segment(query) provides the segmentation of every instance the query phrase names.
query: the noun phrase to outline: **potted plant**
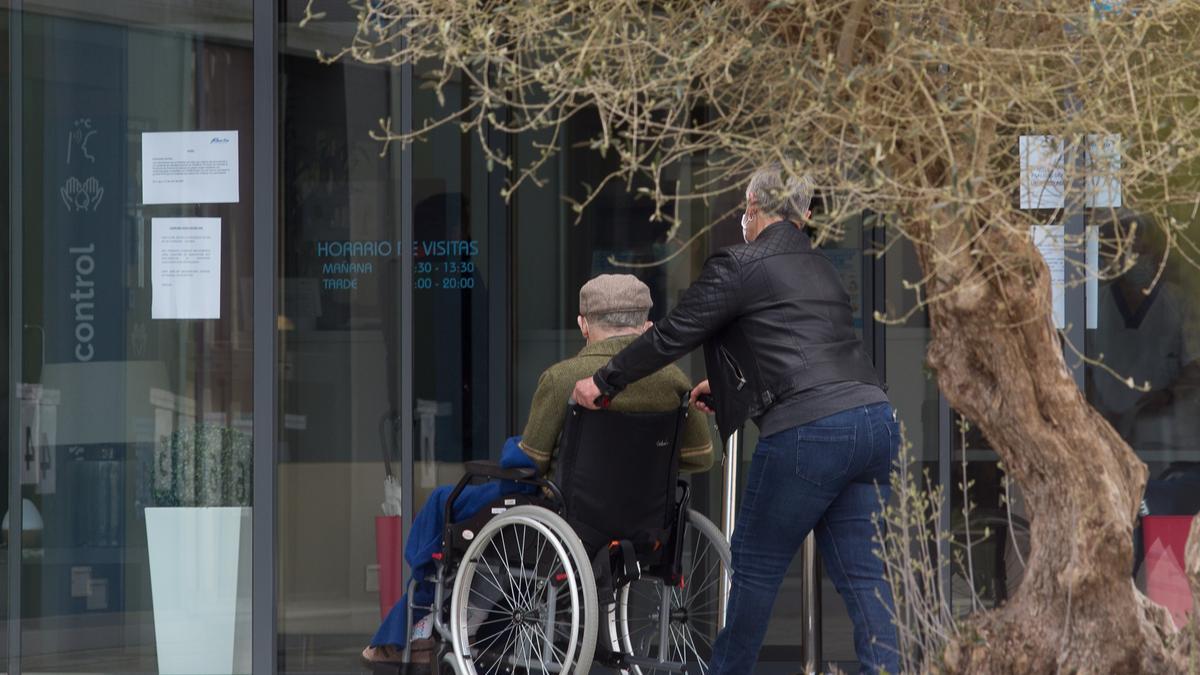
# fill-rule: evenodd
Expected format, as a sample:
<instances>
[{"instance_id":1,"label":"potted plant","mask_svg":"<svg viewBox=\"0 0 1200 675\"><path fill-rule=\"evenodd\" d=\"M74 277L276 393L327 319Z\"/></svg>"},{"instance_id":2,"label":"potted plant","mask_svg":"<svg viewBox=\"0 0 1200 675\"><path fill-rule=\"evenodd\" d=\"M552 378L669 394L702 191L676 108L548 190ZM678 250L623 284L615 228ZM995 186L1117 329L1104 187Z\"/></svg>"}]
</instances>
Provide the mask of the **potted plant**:
<instances>
[{"instance_id":1,"label":"potted plant","mask_svg":"<svg viewBox=\"0 0 1200 675\"><path fill-rule=\"evenodd\" d=\"M251 480L251 436L244 431L201 422L161 438L154 451L152 474L152 505L145 509L158 665L162 675L250 673L250 622L251 524L249 503Z\"/></svg>"}]
</instances>

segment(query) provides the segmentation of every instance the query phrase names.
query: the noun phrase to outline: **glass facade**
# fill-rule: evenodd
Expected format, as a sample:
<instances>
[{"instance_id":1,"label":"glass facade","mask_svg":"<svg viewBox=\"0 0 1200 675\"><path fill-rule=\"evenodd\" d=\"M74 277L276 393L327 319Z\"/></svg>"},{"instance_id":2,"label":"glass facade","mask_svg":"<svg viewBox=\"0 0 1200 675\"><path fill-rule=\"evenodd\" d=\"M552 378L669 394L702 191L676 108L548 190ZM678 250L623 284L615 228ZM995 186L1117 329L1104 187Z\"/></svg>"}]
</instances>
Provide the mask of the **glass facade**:
<instances>
[{"instance_id":1,"label":"glass facade","mask_svg":"<svg viewBox=\"0 0 1200 675\"><path fill-rule=\"evenodd\" d=\"M407 178L397 152L383 157L369 135L381 118L399 115L402 94L399 71L344 62L326 66L315 57L316 50L333 51L353 35L353 16L336 14L303 30L299 26L304 3L289 3L279 16L278 98L280 278L279 439L276 470L278 547L277 581L279 670L337 670L336 656L352 635L371 635L379 618L378 583L368 584L368 567L375 564L375 518L382 502L386 460L396 478L401 473L397 434L402 361L397 351L401 309L411 298L401 292L396 255L401 233L401 185Z\"/></svg>"},{"instance_id":2,"label":"glass facade","mask_svg":"<svg viewBox=\"0 0 1200 675\"><path fill-rule=\"evenodd\" d=\"M249 668L247 633L250 623L250 518L254 409L249 365L252 357L252 214L257 189L247 149L252 145L251 5L247 2L169 4L143 10L131 3L25 3L22 12L6 10L7 232L7 430L10 447L6 487L7 654L9 668L32 672L139 672L206 667L193 639L212 634L236 667ZM187 145L227 144L231 150L220 175L223 194L157 198L146 177L192 159L161 153L161 142L187 137ZM162 267L170 265L215 291L197 299L182 287L171 302L164 287L187 282Z\"/></svg>"},{"instance_id":3,"label":"glass facade","mask_svg":"<svg viewBox=\"0 0 1200 675\"><path fill-rule=\"evenodd\" d=\"M407 579L398 548L415 512L434 488L460 478L464 460L497 458L505 438L522 431L540 373L583 347L576 323L578 288L595 274L628 270L651 287L654 320L668 311L714 250L739 241L738 195L677 206L678 228L658 221L635 185L610 184L581 216L569 207L612 168L584 146L599 121L582 114L557 139L466 133L447 125L412 146L384 148L373 136L383 119L409 129L471 100L469 82L451 81L439 102L424 64L374 65L320 59L351 41L357 17L345 3L324 3L322 20L305 23L306 0L117 0L101 3L24 0L0 10L3 69L4 280L4 426L10 452L4 466L0 653L4 672L354 672L365 645ZM855 301L858 327L902 417L916 466L952 495L944 524L955 540L980 546L973 588L962 574L945 576L956 611L1003 602L1020 580L1021 547L1029 529L987 441L955 420L923 364L930 329L905 281L921 277L912 248L890 245L876 215L866 214L844 239L824 246ZM1079 368L1081 386L1152 469L1151 510L1200 511L1165 483L1192 467L1200 329L1186 300L1198 284L1191 270L1170 265L1157 291L1139 295L1119 282L1067 289L1068 305L1094 307L1078 343L1150 387L1130 393L1097 367ZM795 672L803 655L802 569L798 558L772 618L759 672ZM855 669L850 620L830 581L820 576L820 656L845 669ZM488 161L484 145L522 160L550 141L559 153L506 203L499 192L514 177ZM723 507L720 465L692 479L692 506L719 523ZM699 156L663 181L687 189L704 166ZM757 435L750 427L729 459L746 472ZM704 376L698 352L678 364L695 380ZM958 515L967 499L974 504L970 520ZM875 323L875 311L901 320ZM1153 259L1155 241L1140 243Z\"/></svg>"}]
</instances>

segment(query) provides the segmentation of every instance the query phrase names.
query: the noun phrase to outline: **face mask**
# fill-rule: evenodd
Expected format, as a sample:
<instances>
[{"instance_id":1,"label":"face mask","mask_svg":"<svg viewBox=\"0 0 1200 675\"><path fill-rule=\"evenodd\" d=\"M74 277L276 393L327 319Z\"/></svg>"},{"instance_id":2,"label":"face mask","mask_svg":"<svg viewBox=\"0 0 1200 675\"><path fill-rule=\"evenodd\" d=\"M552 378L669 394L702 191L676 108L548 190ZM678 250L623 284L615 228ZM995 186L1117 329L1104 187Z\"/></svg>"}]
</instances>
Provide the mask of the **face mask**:
<instances>
[{"instance_id":1,"label":"face mask","mask_svg":"<svg viewBox=\"0 0 1200 675\"><path fill-rule=\"evenodd\" d=\"M749 243L750 241L748 237L748 212L744 211L741 217L741 227L744 241Z\"/></svg>"}]
</instances>

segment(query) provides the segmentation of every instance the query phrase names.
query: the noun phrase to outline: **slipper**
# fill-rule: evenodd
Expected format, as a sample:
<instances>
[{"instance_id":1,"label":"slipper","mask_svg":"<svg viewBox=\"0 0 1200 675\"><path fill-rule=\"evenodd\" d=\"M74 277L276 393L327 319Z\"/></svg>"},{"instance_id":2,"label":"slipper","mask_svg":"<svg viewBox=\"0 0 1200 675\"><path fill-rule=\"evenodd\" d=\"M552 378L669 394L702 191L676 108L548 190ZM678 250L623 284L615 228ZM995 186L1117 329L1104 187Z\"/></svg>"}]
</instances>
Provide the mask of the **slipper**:
<instances>
[{"instance_id":1,"label":"slipper","mask_svg":"<svg viewBox=\"0 0 1200 675\"><path fill-rule=\"evenodd\" d=\"M430 638L412 640L409 645L409 663L418 664L426 664L431 663L435 645L434 640Z\"/></svg>"},{"instance_id":2,"label":"slipper","mask_svg":"<svg viewBox=\"0 0 1200 675\"><path fill-rule=\"evenodd\" d=\"M400 664L404 662L402 650L397 649L390 645L382 645L377 647L371 646L366 647L362 653L362 659L369 664Z\"/></svg>"}]
</instances>

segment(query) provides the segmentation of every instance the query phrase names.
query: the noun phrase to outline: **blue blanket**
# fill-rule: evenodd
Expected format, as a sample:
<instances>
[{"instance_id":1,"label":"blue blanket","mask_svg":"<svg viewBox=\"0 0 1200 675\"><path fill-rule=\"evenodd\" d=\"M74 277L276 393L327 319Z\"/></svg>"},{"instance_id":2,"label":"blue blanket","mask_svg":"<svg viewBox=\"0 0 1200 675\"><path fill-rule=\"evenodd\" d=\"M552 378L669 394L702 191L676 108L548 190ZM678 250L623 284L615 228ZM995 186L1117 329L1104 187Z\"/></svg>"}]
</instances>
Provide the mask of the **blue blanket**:
<instances>
[{"instance_id":1,"label":"blue blanket","mask_svg":"<svg viewBox=\"0 0 1200 675\"><path fill-rule=\"evenodd\" d=\"M429 499L415 517L405 547L405 557L415 578L419 580L413 599L414 606L430 606L434 597L433 585L424 580L437 573L432 555L441 551L445 506L454 486L440 486L433 491ZM532 493L538 490L535 486L508 481L495 481L466 487L456 500L453 509L453 517L456 522L471 517L485 507L505 495L516 493ZM387 645L404 648L407 638L407 597L403 595L390 611L370 643L372 647ZM505 468L536 468L534 463L519 447L520 436L514 436L505 441L499 464ZM414 608L414 619L418 620L428 612Z\"/></svg>"}]
</instances>

